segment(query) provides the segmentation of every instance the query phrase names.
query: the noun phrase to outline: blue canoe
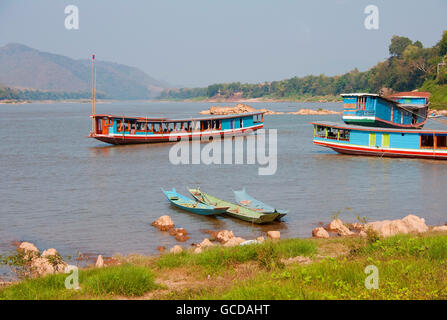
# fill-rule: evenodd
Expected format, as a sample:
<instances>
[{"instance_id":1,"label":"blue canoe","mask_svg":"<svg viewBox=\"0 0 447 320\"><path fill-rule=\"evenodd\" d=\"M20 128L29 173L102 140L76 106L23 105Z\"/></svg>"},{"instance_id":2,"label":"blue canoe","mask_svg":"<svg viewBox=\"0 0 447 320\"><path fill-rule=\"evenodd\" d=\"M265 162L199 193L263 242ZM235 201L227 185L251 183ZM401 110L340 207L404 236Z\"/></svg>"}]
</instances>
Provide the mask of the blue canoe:
<instances>
[{"instance_id":1,"label":"blue canoe","mask_svg":"<svg viewBox=\"0 0 447 320\"><path fill-rule=\"evenodd\" d=\"M258 212L267 214L272 213L280 213L276 219L278 220L285 216L289 211L277 209L258 200L252 197L246 193L245 186L242 190L236 191L233 190L234 195L237 203L242 206Z\"/></svg>"},{"instance_id":2,"label":"blue canoe","mask_svg":"<svg viewBox=\"0 0 447 320\"><path fill-rule=\"evenodd\" d=\"M201 215L218 215L224 213L229 207L216 207L199 202L186 197L176 192L175 187L170 191L166 191L163 189L161 189L169 201L175 206L181 209Z\"/></svg>"}]
</instances>

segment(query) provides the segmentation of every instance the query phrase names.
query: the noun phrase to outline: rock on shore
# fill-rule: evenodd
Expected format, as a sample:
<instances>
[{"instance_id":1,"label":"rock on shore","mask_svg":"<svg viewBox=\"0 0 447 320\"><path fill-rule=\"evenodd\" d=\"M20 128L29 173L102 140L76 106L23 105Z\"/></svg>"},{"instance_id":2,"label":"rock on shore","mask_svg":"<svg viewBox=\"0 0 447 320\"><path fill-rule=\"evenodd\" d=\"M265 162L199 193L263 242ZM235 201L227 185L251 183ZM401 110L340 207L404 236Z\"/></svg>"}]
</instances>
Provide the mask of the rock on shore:
<instances>
[{"instance_id":1,"label":"rock on shore","mask_svg":"<svg viewBox=\"0 0 447 320\"><path fill-rule=\"evenodd\" d=\"M280 114L284 114L284 112L276 112L271 110L265 109L257 109L248 105L239 103L235 106L212 106L207 110L201 111L200 114L209 115L221 115L240 114L254 112L264 112L265 115Z\"/></svg>"},{"instance_id":2,"label":"rock on shore","mask_svg":"<svg viewBox=\"0 0 447 320\"><path fill-rule=\"evenodd\" d=\"M35 277L42 276L49 274L59 273L64 272L67 265L59 254L56 249L52 248L45 250L41 255L40 252L34 244L27 242L22 242L17 249L18 252L23 254L24 263L29 269L30 275Z\"/></svg>"},{"instance_id":3,"label":"rock on shore","mask_svg":"<svg viewBox=\"0 0 447 320\"><path fill-rule=\"evenodd\" d=\"M392 236L398 234L419 233L423 233L428 231L428 227L425 223L425 219L418 217L414 215L409 215L402 219L380 221L368 223L366 225L367 228L370 228L376 232L381 236L385 237Z\"/></svg>"},{"instance_id":4,"label":"rock on shore","mask_svg":"<svg viewBox=\"0 0 447 320\"><path fill-rule=\"evenodd\" d=\"M164 215L157 219L151 225L157 228L161 231L168 231L174 228L174 224L170 216L166 215Z\"/></svg>"},{"instance_id":5,"label":"rock on shore","mask_svg":"<svg viewBox=\"0 0 447 320\"><path fill-rule=\"evenodd\" d=\"M355 236L366 237L369 230L374 232L383 237L393 236L398 234L419 233L424 233L428 231L443 232L447 232L447 226L437 226L430 228L425 224L425 219L413 215L409 215L401 219L377 221L364 224L357 223L349 224L345 224L339 219L335 219L324 228L320 227L313 229L312 236L316 238L330 238L329 232L337 233L340 236Z\"/></svg>"},{"instance_id":6,"label":"rock on shore","mask_svg":"<svg viewBox=\"0 0 447 320\"><path fill-rule=\"evenodd\" d=\"M342 112L332 111L333 110L320 109L316 110L305 108L303 108L295 112L290 112L287 114L298 115L331 115L342 114Z\"/></svg>"}]
</instances>

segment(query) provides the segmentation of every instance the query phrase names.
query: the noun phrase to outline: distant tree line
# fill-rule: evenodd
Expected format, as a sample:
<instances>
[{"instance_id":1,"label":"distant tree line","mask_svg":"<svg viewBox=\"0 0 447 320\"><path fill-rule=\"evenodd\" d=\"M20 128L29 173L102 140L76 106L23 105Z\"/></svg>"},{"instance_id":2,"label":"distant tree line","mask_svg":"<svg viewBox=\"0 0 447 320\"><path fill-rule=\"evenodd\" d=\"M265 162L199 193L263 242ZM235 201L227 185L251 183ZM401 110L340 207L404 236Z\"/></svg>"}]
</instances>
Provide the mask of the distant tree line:
<instances>
[{"instance_id":1,"label":"distant tree line","mask_svg":"<svg viewBox=\"0 0 447 320\"><path fill-rule=\"evenodd\" d=\"M0 86L0 100L64 100L90 99L92 95L90 92L56 92L50 91L28 90L22 90L8 87L4 86ZM97 93L96 97L99 99L104 99L106 96L102 93Z\"/></svg>"},{"instance_id":2,"label":"distant tree line","mask_svg":"<svg viewBox=\"0 0 447 320\"><path fill-rule=\"evenodd\" d=\"M408 37L393 36L389 47L390 57L386 60L377 64L368 71L360 72L356 69L342 75L329 77L324 75L314 76L296 77L286 80L252 84L236 82L232 83L212 84L205 88L195 88L169 89L162 92L159 98L164 99L186 99L219 97L228 98L238 94L245 98L258 98L262 97L284 99L297 99L308 96L317 96L338 95L342 93L363 91L361 92L379 93L384 88L391 89L395 91L410 91L418 88L429 82L438 85L447 84L446 69L445 65L440 68L438 64L447 61L446 57L447 51L447 31L444 31L442 39L434 46L430 48L424 48L420 41L413 42Z\"/></svg>"}]
</instances>

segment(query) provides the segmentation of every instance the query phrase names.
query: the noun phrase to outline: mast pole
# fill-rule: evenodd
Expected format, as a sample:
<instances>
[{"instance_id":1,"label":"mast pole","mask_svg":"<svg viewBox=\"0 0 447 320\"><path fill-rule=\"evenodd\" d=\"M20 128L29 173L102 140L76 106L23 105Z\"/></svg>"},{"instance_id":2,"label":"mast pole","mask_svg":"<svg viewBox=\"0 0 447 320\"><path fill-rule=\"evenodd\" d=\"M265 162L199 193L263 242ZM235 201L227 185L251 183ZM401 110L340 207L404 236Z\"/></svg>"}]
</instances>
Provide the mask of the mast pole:
<instances>
[{"instance_id":1,"label":"mast pole","mask_svg":"<svg viewBox=\"0 0 447 320\"><path fill-rule=\"evenodd\" d=\"M92 98L92 126L91 131L94 132L94 122L95 120L93 116L94 116L94 80L94 54L92 55L91 66L91 80Z\"/></svg>"},{"instance_id":2,"label":"mast pole","mask_svg":"<svg viewBox=\"0 0 447 320\"><path fill-rule=\"evenodd\" d=\"M94 111L93 109L94 116L96 113L96 63L94 66L94 94L93 105Z\"/></svg>"}]
</instances>

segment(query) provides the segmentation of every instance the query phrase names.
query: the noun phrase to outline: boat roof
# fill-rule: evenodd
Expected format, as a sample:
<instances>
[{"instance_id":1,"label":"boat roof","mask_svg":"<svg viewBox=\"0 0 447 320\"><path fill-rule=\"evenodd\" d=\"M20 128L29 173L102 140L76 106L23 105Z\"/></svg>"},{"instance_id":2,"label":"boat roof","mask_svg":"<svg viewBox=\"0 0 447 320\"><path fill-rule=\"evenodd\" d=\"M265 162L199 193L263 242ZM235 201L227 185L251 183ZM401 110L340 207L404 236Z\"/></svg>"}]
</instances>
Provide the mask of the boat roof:
<instances>
[{"instance_id":1,"label":"boat roof","mask_svg":"<svg viewBox=\"0 0 447 320\"><path fill-rule=\"evenodd\" d=\"M346 93L342 94L339 94L344 97L345 96L374 96L378 97L381 95L369 93Z\"/></svg>"},{"instance_id":2,"label":"boat roof","mask_svg":"<svg viewBox=\"0 0 447 320\"><path fill-rule=\"evenodd\" d=\"M386 96L382 96L377 94L367 93L349 93L341 94L342 97L348 97L353 96L357 97L362 96L366 96L377 97L393 103L396 103L395 99L398 98L405 98L409 99L420 98L429 98L430 94L429 92L401 92ZM423 108L429 106L427 105L405 104L398 104L399 107L418 108Z\"/></svg>"},{"instance_id":3,"label":"boat roof","mask_svg":"<svg viewBox=\"0 0 447 320\"><path fill-rule=\"evenodd\" d=\"M431 134L436 133L447 134L447 130L427 129L408 129L390 128L370 127L355 125L349 125L338 122L323 121L319 122L311 122L311 124L316 125L338 128L339 129L346 129L363 131L386 132L412 133L421 133L425 134L426 133Z\"/></svg>"},{"instance_id":4,"label":"boat roof","mask_svg":"<svg viewBox=\"0 0 447 320\"><path fill-rule=\"evenodd\" d=\"M410 92L401 92L392 94L387 96L387 98L429 98L430 94L430 92L422 92L412 91Z\"/></svg>"},{"instance_id":5,"label":"boat roof","mask_svg":"<svg viewBox=\"0 0 447 320\"><path fill-rule=\"evenodd\" d=\"M167 118L133 117L116 115L108 114L99 114L91 115L91 117L105 117L121 119L123 118L128 119L134 119L138 121L147 122L183 122L195 120L215 120L232 118L236 118L247 117L266 113L263 111L259 111L257 112L253 112L236 114L224 115L213 115L185 118L179 118L175 119Z\"/></svg>"}]
</instances>

